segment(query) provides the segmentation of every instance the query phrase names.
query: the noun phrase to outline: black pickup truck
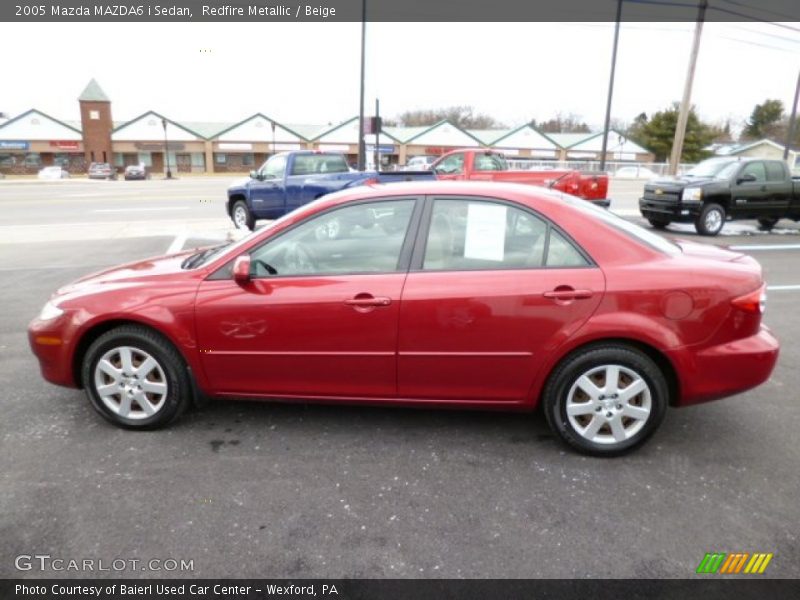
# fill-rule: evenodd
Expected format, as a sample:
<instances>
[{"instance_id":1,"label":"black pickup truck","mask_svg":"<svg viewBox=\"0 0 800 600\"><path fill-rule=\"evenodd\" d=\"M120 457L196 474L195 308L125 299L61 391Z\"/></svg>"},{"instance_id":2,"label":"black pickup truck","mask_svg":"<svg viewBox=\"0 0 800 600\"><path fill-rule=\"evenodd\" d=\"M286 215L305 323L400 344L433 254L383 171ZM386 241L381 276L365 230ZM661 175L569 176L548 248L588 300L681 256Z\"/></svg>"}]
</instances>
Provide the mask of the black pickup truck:
<instances>
[{"instance_id":1,"label":"black pickup truck","mask_svg":"<svg viewBox=\"0 0 800 600\"><path fill-rule=\"evenodd\" d=\"M739 158L721 157L703 161L681 177L651 181L646 184L643 196L639 201L640 211L653 227L662 229L672 222L693 222L698 234L713 236L720 232L726 220L756 219L762 229L770 230L782 217L800 221L800 178L793 179L786 163L782 161L757 158Z\"/></svg>"}]
</instances>

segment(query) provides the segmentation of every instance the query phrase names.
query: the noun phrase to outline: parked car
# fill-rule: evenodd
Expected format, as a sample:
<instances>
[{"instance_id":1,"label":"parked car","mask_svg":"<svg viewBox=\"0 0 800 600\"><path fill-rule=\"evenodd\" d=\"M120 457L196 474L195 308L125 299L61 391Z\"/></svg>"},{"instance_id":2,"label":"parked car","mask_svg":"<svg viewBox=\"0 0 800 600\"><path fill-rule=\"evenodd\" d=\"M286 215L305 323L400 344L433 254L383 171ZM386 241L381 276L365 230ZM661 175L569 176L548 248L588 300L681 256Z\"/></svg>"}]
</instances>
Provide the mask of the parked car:
<instances>
[{"instance_id":1,"label":"parked car","mask_svg":"<svg viewBox=\"0 0 800 600\"><path fill-rule=\"evenodd\" d=\"M182 413L197 394L204 397L529 410L541 405L554 434L580 451L604 456L622 453L644 442L657 428L669 406L687 406L743 392L768 380L777 360L779 343L761 323L765 297L761 266L751 257L715 246L670 241L577 198L531 186L470 182L416 182L362 187L327 196L230 245L154 258L102 271L59 289L29 326L29 339L45 379L61 385L84 388L98 414L124 428L145 429L166 425ZM342 236L326 235L333 220L363 223Z\"/></svg>"},{"instance_id":2,"label":"parked car","mask_svg":"<svg viewBox=\"0 0 800 600\"><path fill-rule=\"evenodd\" d=\"M66 178L69 178L69 172L61 166L48 166L43 168L38 172L37 177L38 179L47 180L54 180Z\"/></svg>"},{"instance_id":3,"label":"parked car","mask_svg":"<svg viewBox=\"0 0 800 600\"><path fill-rule=\"evenodd\" d=\"M235 183L227 189L226 211L236 227L254 229L256 219L276 219L307 203L333 192L371 182L408 181L414 179L433 179L431 171L403 172L352 171L346 161L344 154L335 152L293 151L275 154L266 161L259 170L250 172L250 179Z\"/></svg>"},{"instance_id":4,"label":"parked car","mask_svg":"<svg viewBox=\"0 0 800 600\"><path fill-rule=\"evenodd\" d=\"M693 222L698 234L713 236L719 233L727 220L756 219L762 229L771 230L780 218L786 218L800 222L800 179L793 179L786 163L780 160L767 160L759 158L737 158L723 157L710 159L700 163L681 177L658 179L645 185L643 196L639 201L640 211L653 227L661 229L673 222Z\"/></svg>"},{"instance_id":5,"label":"parked car","mask_svg":"<svg viewBox=\"0 0 800 600\"><path fill-rule=\"evenodd\" d=\"M626 166L618 169L614 172L614 177L617 179L653 179L659 177L659 175L647 167L637 166Z\"/></svg>"},{"instance_id":6,"label":"parked car","mask_svg":"<svg viewBox=\"0 0 800 600\"><path fill-rule=\"evenodd\" d=\"M143 180L151 178L149 174L145 165L141 163L137 165L129 165L125 167L124 174L124 180Z\"/></svg>"},{"instance_id":7,"label":"parked car","mask_svg":"<svg viewBox=\"0 0 800 600\"><path fill-rule=\"evenodd\" d=\"M438 159L431 167L437 180L498 181L548 187L577 196L603 207L610 207L610 201L607 197L608 187L608 176L605 172L562 169L510 170L503 155L494 151L485 149L465 149L448 152Z\"/></svg>"},{"instance_id":8,"label":"parked car","mask_svg":"<svg viewBox=\"0 0 800 600\"><path fill-rule=\"evenodd\" d=\"M113 180L117 179L117 173L115 168L108 163L100 163L92 162L88 170L88 177L91 179L102 179Z\"/></svg>"},{"instance_id":9,"label":"parked car","mask_svg":"<svg viewBox=\"0 0 800 600\"><path fill-rule=\"evenodd\" d=\"M421 156L411 157L407 162L403 170L408 170L412 171L421 170L430 170L433 163L437 160L438 156L423 155Z\"/></svg>"}]
</instances>

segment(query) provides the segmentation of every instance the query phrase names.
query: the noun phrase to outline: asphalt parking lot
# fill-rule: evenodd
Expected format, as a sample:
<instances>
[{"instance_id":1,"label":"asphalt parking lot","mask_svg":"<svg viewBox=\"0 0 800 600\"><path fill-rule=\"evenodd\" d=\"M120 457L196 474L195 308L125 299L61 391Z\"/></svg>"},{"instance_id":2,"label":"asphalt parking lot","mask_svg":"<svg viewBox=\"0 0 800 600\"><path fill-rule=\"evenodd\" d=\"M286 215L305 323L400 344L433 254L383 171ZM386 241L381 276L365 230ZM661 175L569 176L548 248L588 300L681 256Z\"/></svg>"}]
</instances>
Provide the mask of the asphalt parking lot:
<instances>
[{"instance_id":1,"label":"asphalt parking lot","mask_svg":"<svg viewBox=\"0 0 800 600\"><path fill-rule=\"evenodd\" d=\"M800 576L800 468L800 369L800 315L800 228L785 221L773 234L758 232L752 223L733 224L717 239L698 238L690 227L671 228L667 234L736 247L761 261L770 287L766 321L783 342L779 364L770 382L753 391L723 401L671 411L650 443L625 458L606 460L579 456L555 442L541 414L528 415L219 401L189 414L166 431L123 432L98 418L81 392L44 383L27 343L25 327L56 287L105 266L227 238L231 229L223 213L224 189L233 177L170 181L0 183L0 383L3 417L0 421L0 577L78 576L82 573L14 570L15 556L42 553L66 559L193 559L193 572L110 572L94 576L299 577L548 577L690 578L706 552L773 552L766 577ZM634 220L639 182L614 182L614 209Z\"/></svg>"}]
</instances>

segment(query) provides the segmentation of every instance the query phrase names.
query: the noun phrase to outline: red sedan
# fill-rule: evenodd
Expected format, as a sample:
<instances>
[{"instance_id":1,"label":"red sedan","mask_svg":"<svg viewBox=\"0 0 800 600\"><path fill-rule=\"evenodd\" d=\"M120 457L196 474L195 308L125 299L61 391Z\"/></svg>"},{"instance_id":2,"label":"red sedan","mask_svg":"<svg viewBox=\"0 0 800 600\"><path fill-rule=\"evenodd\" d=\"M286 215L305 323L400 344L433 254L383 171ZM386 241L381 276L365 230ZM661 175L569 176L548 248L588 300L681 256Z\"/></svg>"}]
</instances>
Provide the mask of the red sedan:
<instances>
[{"instance_id":1,"label":"red sedan","mask_svg":"<svg viewBox=\"0 0 800 600\"><path fill-rule=\"evenodd\" d=\"M528 186L495 183L429 182L366 187L333 194L303 207L233 245L145 260L91 275L57 291L29 328L30 343L47 381L85 389L96 411L115 424L136 429L164 426L183 412L195 396L532 410L541 404L552 430L578 450L597 455L615 455L637 446L654 432L669 406L684 406L732 395L759 385L769 378L778 357L779 343L761 323L766 291L759 264L750 257L713 246L672 242L573 197Z\"/></svg>"}]
</instances>

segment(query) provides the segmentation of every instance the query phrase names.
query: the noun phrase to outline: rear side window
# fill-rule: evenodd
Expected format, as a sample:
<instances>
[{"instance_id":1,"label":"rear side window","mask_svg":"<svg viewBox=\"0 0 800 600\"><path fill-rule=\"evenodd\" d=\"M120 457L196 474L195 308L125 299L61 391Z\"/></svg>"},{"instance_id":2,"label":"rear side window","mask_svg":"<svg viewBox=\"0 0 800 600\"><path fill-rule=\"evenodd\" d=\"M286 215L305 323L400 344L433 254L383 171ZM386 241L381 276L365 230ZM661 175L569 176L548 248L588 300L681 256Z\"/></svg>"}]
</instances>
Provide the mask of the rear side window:
<instances>
[{"instance_id":1,"label":"rear side window","mask_svg":"<svg viewBox=\"0 0 800 600\"><path fill-rule=\"evenodd\" d=\"M774 162L766 162L766 170L767 180L772 182L779 181L784 181L786 178L786 176L783 163L772 161Z\"/></svg>"},{"instance_id":2,"label":"rear side window","mask_svg":"<svg viewBox=\"0 0 800 600\"><path fill-rule=\"evenodd\" d=\"M474 171L503 171L506 167L505 162L500 156L489 154L476 154L474 157Z\"/></svg>"},{"instance_id":3,"label":"rear side window","mask_svg":"<svg viewBox=\"0 0 800 600\"><path fill-rule=\"evenodd\" d=\"M307 155L296 155L294 161L290 175L304 175L348 172L348 166L343 156L334 154L309 154Z\"/></svg>"},{"instance_id":4,"label":"rear side window","mask_svg":"<svg viewBox=\"0 0 800 600\"><path fill-rule=\"evenodd\" d=\"M590 264L582 252L570 241L544 220L528 212L505 204L479 200L435 199L433 207L423 263L423 270L473 270L584 267Z\"/></svg>"}]
</instances>

